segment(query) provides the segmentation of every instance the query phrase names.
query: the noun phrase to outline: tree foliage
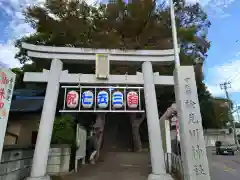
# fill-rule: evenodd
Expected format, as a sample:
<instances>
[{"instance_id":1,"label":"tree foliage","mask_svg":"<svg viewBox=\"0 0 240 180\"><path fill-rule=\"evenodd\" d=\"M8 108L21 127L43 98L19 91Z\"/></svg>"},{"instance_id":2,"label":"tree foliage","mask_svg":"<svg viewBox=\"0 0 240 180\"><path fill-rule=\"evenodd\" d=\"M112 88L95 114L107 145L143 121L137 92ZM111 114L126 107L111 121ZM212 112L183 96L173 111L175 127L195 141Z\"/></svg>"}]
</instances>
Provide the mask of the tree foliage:
<instances>
[{"instance_id":1,"label":"tree foliage","mask_svg":"<svg viewBox=\"0 0 240 180\"><path fill-rule=\"evenodd\" d=\"M71 115L66 115L64 116L58 117L54 122L52 138L52 143L55 144L73 144L75 139L74 121L73 120Z\"/></svg>"},{"instance_id":2,"label":"tree foliage","mask_svg":"<svg viewBox=\"0 0 240 180\"><path fill-rule=\"evenodd\" d=\"M218 129L226 127L228 122L230 122L229 113L229 109L226 105L227 100L223 98L211 98L207 101L203 101L202 107L201 110L205 112L202 112L203 116L203 125L205 125L206 124L208 128L216 128ZM208 113L203 113L206 112Z\"/></svg>"},{"instance_id":3,"label":"tree foliage","mask_svg":"<svg viewBox=\"0 0 240 180\"><path fill-rule=\"evenodd\" d=\"M21 89L25 88L32 89L38 89L45 88L45 86L44 84L28 83L24 83L23 79L24 77L24 72L37 72L41 71L44 67L39 65L41 65L42 64L33 62L32 64L25 64L20 68L13 68L11 69L16 75L15 85L15 89Z\"/></svg>"},{"instance_id":4,"label":"tree foliage","mask_svg":"<svg viewBox=\"0 0 240 180\"><path fill-rule=\"evenodd\" d=\"M169 7L163 3L157 6L155 2L150 0L138 1L134 1L133 3L127 4L120 0L113 4L101 4L98 6L87 5L85 2L77 0L47 0L44 7L40 6L35 6L28 8L25 12L26 21L31 24L32 27L36 29L36 33L21 39L16 42L16 46L22 50L17 54L17 58L23 63L27 61L26 51L21 48L21 42L25 42L44 45L98 48L142 49L167 49L172 48L172 42L171 23L169 13ZM183 64L194 64L199 57L203 61L209 46L209 42L206 37L207 31L210 24L206 14L204 13L199 4L191 5L185 4L184 0L176 0L176 12L179 41L181 48L181 60Z\"/></svg>"},{"instance_id":5,"label":"tree foliage","mask_svg":"<svg viewBox=\"0 0 240 180\"><path fill-rule=\"evenodd\" d=\"M14 88L17 89L24 88L23 78L24 74L24 70L23 72L21 68L14 68L12 69L11 69L13 73L17 74L16 75L15 84Z\"/></svg>"},{"instance_id":6,"label":"tree foliage","mask_svg":"<svg viewBox=\"0 0 240 180\"><path fill-rule=\"evenodd\" d=\"M22 42L40 45L72 47L97 48L144 49L154 49L159 50L172 48L172 40L171 21L169 11L169 7L164 3L158 4L154 1L150 0L136 1L126 4L122 0L118 0L113 4L109 4L87 5L84 1L76 0L46 0L45 6L33 6L26 9L24 13L26 20L36 31L36 33L22 38L16 41L16 45L20 50L16 56L22 64L30 60L25 51L21 46ZM211 43L207 40L207 32L210 25L207 15L198 3L194 4L186 4L184 0L174 0L175 4L178 38L178 42L181 48L180 53L181 65L194 65L200 101L205 102L204 107L213 105L207 103L211 96L204 85L202 67ZM165 87L158 91L160 106L162 112L174 101L173 88L169 89ZM124 65L120 67L114 66L111 67L112 73L134 74L140 67ZM79 66L75 65L63 65L70 72L79 72L84 73L95 72L92 66L83 65ZM173 71L174 66L158 66L153 68L161 74L166 74L171 75ZM33 59L35 67L38 71L49 66L48 62L38 59ZM204 125L207 127L212 118L208 117L207 112L202 110Z\"/></svg>"}]
</instances>

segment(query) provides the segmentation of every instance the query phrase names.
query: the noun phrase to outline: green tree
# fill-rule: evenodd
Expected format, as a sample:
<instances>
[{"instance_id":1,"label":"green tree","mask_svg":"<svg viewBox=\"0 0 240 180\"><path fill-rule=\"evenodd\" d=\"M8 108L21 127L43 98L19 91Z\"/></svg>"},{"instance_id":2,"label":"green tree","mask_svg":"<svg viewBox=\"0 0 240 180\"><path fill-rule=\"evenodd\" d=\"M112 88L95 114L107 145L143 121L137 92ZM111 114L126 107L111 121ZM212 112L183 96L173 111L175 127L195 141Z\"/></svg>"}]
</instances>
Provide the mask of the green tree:
<instances>
[{"instance_id":1,"label":"green tree","mask_svg":"<svg viewBox=\"0 0 240 180\"><path fill-rule=\"evenodd\" d=\"M214 98L214 101L215 115L216 116L215 121L219 122L215 124L219 125L218 126L218 128L222 128L227 126L227 123L231 122L232 116L229 117L229 113L228 100L224 98ZM232 102L229 103L232 104Z\"/></svg>"},{"instance_id":2,"label":"green tree","mask_svg":"<svg viewBox=\"0 0 240 180\"><path fill-rule=\"evenodd\" d=\"M34 62L30 64L27 63L25 64L20 68L14 68L10 69L16 74L15 87L15 89L20 89L24 88L31 89L40 89L45 88L45 84L28 83L24 83L23 81L24 73L27 72L37 72L42 71L42 70L44 67L38 65L38 64Z\"/></svg>"},{"instance_id":3,"label":"green tree","mask_svg":"<svg viewBox=\"0 0 240 180\"><path fill-rule=\"evenodd\" d=\"M12 70L12 73L13 71L16 75L15 84L15 88L14 86L15 89L24 88L25 87L23 81L24 72L23 72L21 68L14 68L10 70Z\"/></svg>"},{"instance_id":4,"label":"green tree","mask_svg":"<svg viewBox=\"0 0 240 180\"><path fill-rule=\"evenodd\" d=\"M68 144L73 145L75 141L75 136L74 123L73 119L71 115L65 115L57 118L56 119L54 122L52 138L52 143L55 144Z\"/></svg>"},{"instance_id":5,"label":"green tree","mask_svg":"<svg viewBox=\"0 0 240 180\"><path fill-rule=\"evenodd\" d=\"M63 46L68 47L103 48L138 49L167 49L172 48L172 39L171 24L169 12L169 7L164 3L156 5L155 1L148 0L140 1L135 1L127 5L123 1L119 0L114 4L101 4L98 6L89 5L82 1L78 0L46 0L45 6L33 6L28 8L24 13L26 20L36 31L36 33L22 38L16 41L16 45L20 50L16 56L22 64L29 60L25 50L21 48L21 43L25 42L40 45ZM194 65L198 87L199 97L200 101L210 98L203 82L203 77L202 67L210 44L207 38L207 31L210 25L207 15L198 3L194 4L186 4L184 0L175 0L176 6L177 32L178 31L179 44L181 48L180 57L182 65ZM162 112L174 101L173 88L166 87L162 87L157 91L160 110ZM63 67L71 72L94 73L94 67L90 65L69 65L65 64ZM121 67L111 66L111 73L125 73L134 74L139 67L122 65ZM173 66L157 66L154 70L166 75L171 75L174 68ZM36 71L40 71L44 68L48 68L49 64L45 61L32 58L35 63ZM207 112L203 111L204 126L208 127L208 122L205 118Z\"/></svg>"},{"instance_id":6,"label":"green tree","mask_svg":"<svg viewBox=\"0 0 240 180\"><path fill-rule=\"evenodd\" d=\"M17 58L22 62L26 62L28 58L25 50L21 48L21 42L25 42L37 44L60 46L89 47L92 48L111 48L134 49L166 49L172 47L171 37L171 26L169 14L169 8L164 4L157 5L153 2L149 0L139 1L130 4L126 4L119 0L114 4L102 4L96 7L88 5L84 2L76 0L69 1L61 0L46 0L45 7L39 6L35 6L28 8L25 12L26 21L30 23L35 28L37 32L32 35L24 37L16 42L16 46L22 50L17 54ZM196 57L204 59L209 45L205 35L210 24L205 13L202 10L199 4L193 5L185 5L182 0L178 0L177 7L177 20L179 37L181 48L181 60L183 64L194 64ZM186 56L189 58L184 58Z\"/></svg>"}]
</instances>

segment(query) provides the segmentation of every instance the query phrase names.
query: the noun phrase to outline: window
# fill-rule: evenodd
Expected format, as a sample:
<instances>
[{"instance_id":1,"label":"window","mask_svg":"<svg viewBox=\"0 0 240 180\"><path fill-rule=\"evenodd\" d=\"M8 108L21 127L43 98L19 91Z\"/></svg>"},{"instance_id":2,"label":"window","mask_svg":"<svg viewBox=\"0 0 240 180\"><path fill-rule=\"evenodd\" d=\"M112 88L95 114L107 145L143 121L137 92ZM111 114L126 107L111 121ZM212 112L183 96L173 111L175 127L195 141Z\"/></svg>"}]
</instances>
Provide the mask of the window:
<instances>
[{"instance_id":1,"label":"window","mask_svg":"<svg viewBox=\"0 0 240 180\"><path fill-rule=\"evenodd\" d=\"M35 145L36 143L38 131L32 131L32 133L31 144Z\"/></svg>"}]
</instances>

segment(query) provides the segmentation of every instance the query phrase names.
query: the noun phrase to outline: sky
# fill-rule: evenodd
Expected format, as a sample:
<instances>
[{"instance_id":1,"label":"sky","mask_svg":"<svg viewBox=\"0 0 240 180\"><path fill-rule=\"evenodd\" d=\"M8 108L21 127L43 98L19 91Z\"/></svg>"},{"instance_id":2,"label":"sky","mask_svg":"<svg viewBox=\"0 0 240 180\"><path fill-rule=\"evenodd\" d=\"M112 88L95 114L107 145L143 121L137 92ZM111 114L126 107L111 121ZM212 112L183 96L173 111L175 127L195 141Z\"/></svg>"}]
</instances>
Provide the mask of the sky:
<instances>
[{"instance_id":1,"label":"sky","mask_svg":"<svg viewBox=\"0 0 240 180\"><path fill-rule=\"evenodd\" d=\"M240 105L240 32L240 25L239 21L240 13L240 0L186 0L191 3L199 2L207 14L212 24L208 33L208 38L211 42L211 46L204 64L205 82L209 90L213 96L224 97L224 91L220 89L219 84L227 81L231 81L233 85L229 89L231 99L236 103ZM29 25L25 23L24 18L21 12L27 6L43 2L45 0L0 0L0 64L8 65L10 67L16 67L20 66L18 60L14 59L15 54L18 50L14 46L14 40L15 40L25 35L33 33L34 31ZM87 0L88 3L93 3L95 0Z\"/></svg>"}]
</instances>

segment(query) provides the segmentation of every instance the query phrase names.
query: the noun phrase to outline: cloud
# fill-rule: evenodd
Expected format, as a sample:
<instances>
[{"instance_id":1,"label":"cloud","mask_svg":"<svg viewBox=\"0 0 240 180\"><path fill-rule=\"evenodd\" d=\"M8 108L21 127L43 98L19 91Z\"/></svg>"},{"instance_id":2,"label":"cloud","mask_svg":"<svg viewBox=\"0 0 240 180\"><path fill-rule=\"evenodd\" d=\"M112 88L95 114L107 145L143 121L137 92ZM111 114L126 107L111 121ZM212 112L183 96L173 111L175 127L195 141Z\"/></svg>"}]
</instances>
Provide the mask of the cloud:
<instances>
[{"instance_id":1,"label":"cloud","mask_svg":"<svg viewBox=\"0 0 240 180\"><path fill-rule=\"evenodd\" d=\"M2 38L7 40L7 42L5 43L1 43L0 46L0 61L8 65L10 68L17 67L21 66L18 60L14 58L15 54L17 53L18 49L14 47L14 40L15 40L25 35L33 33L34 31L27 23L26 25L24 18L22 14L23 9L24 9L28 6L38 3L42 3L45 1L43 0L0 0L0 10L6 15L0 20L10 19L7 26L4 30L4 34L0 36L2 37Z\"/></svg>"},{"instance_id":2,"label":"cloud","mask_svg":"<svg viewBox=\"0 0 240 180\"><path fill-rule=\"evenodd\" d=\"M240 57L240 52L237 52L236 55L237 59L238 58Z\"/></svg>"},{"instance_id":3,"label":"cloud","mask_svg":"<svg viewBox=\"0 0 240 180\"><path fill-rule=\"evenodd\" d=\"M8 68L8 65L0 61L0 68Z\"/></svg>"},{"instance_id":4,"label":"cloud","mask_svg":"<svg viewBox=\"0 0 240 180\"><path fill-rule=\"evenodd\" d=\"M2 11L5 16L0 20L9 19L11 20L8 22L8 26L4 28L4 34L1 34L0 44L0 61L5 64L8 64L10 68L17 67L21 66L19 62L19 61L14 58L15 55L18 50L14 47L14 40L15 40L24 36L30 34L34 32L34 29L33 29L26 23L22 14L22 11L27 7L33 5L39 4L43 4L46 0L0 0L0 11ZM88 0L89 5L90 4L94 4L95 0ZM7 43L1 43L3 40L1 39L7 39Z\"/></svg>"},{"instance_id":5,"label":"cloud","mask_svg":"<svg viewBox=\"0 0 240 180\"><path fill-rule=\"evenodd\" d=\"M206 83L207 89L213 96L221 96L225 93L221 90L220 85L214 84L214 85Z\"/></svg>"},{"instance_id":6,"label":"cloud","mask_svg":"<svg viewBox=\"0 0 240 180\"><path fill-rule=\"evenodd\" d=\"M15 55L18 51L18 49L14 47L13 42L10 41L5 44L0 44L0 55L1 53L0 60L1 62L8 65L11 68L16 67L20 67L20 64L18 60L14 58Z\"/></svg>"},{"instance_id":7,"label":"cloud","mask_svg":"<svg viewBox=\"0 0 240 180\"><path fill-rule=\"evenodd\" d=\"M240 119L239 112L234 112L233 115L233 117L236 122L240 122ZM238 104L237 106L239 106Z\"/></svg>"},{"instance_id":8,"label":"cloud","mask_svg":"<svg viewBox=\"0 0 240 180\"><path fill-rule=\"evenodd\" d=\"M207 11L209 16L211 16L215 18L225 18L230 16L232 15L226 12L226 11L229 6L237 0L204 0L206 4L205 3L205 7L204 5L206 11Z\"/></svg>"},{"instance_id":9,"label":"cloud","mask_svg":"<svg viewBox=\"0 0 240 180\"><path fill-rule=\"evenodd\" d=\"M26 8L28 6L36 4L41 4L46 1L44 0L0 0L0 11L4 13L6 17L6 19L10 19L3 35L1 33L0 45L1 49L0 50L0 59L3 63L7 63L11 67L19 66L18 60L14 59L14 55L17 50L14 46L13 43L14 40L23 36L29 34L33 33L34 31L29 25L25 23L24 18L22 14L22 10ZM213 10L216 12L220 12L220 14L224 14L222 10L235 1L233 0L188 0L189 4L190 3L200 2L205 9L209 10ZM99 2L102 0L87 0L88 4L92 4L95 2ZM7 43L1 43L1 39L7 39ZM108 0L104 0L105 3Z\"/></svg>"},{"instance_id":10,"label":"cloud","mask_svg":"<svg viewBox=\"0 0 240 180\"><path fill-rule=\"evenodd\" d=\"M239 70L240 64L240 58L228 62L228 63L217 66L215 66L211 68L209 68L207 73L208 75L208 79L210 79L211 80L207 82L207 86L209 90L213 95L218 96L223 95L224 93L224 91L220 89L220 84L226 81L232 82L231 83L231 88L228 89L230 93L236 92L240 92L240 68Z\"/></svg>"},{"instance_id":11,"label":"cloud","mask_svg":"<svg viewBox=\"0 0 240 180\"><path fill-rule=\"evenodd\" d=\"M200 3L205 10L207 13L208 11L208 15L215 18L225 18L230 16L230 14L226 12L227 7L236 1L237 0L186 0L186 2L191 3L196 3L196 2Z\"/></svg>"}]
</instances>

